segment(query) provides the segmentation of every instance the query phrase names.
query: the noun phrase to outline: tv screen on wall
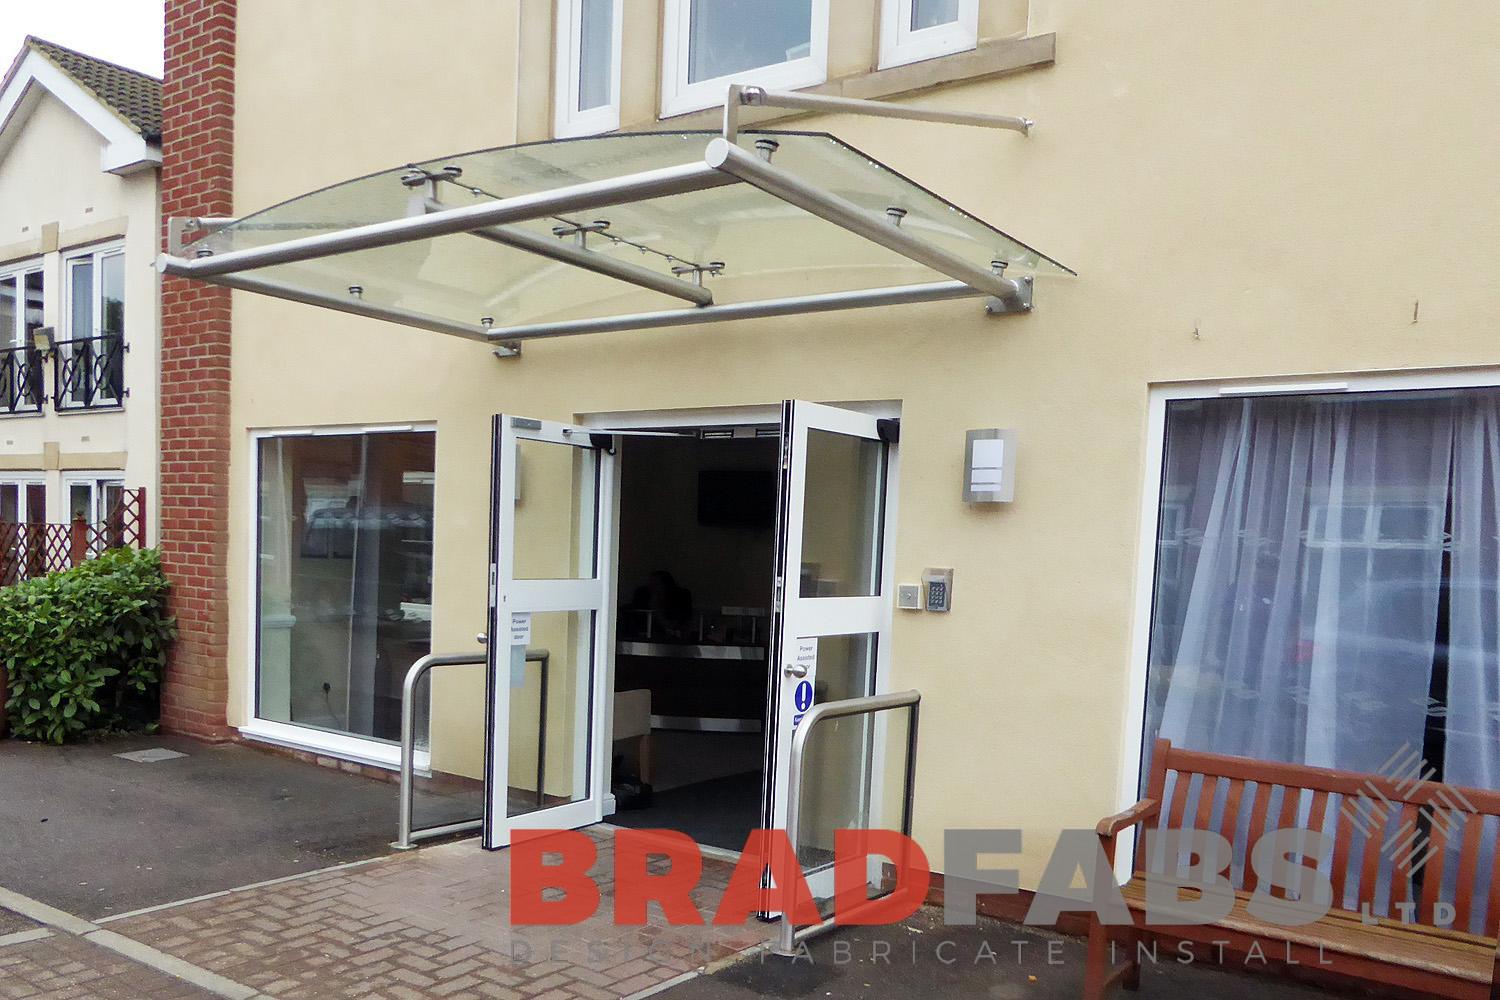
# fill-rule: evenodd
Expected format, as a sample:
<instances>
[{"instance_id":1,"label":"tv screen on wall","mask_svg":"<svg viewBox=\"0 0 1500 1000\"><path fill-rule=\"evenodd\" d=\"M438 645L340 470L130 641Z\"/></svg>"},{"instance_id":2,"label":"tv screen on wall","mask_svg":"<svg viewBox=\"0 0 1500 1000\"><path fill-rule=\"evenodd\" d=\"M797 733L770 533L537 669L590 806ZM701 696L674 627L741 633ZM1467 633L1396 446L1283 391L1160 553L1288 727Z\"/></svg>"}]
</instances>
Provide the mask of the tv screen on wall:
<instances>
[{"instance_id":1,"label":"tv screen on wall","mask_svg":"<svg viewBox=\"0 0 1500 1000\"><path fill-rule=\"evenodd\" d=\"M774 526L777 484L776 472L772 470L706 470L699 473L697 514L700 525L715 527L769 528Z\"/></svg>"}]
</instances>

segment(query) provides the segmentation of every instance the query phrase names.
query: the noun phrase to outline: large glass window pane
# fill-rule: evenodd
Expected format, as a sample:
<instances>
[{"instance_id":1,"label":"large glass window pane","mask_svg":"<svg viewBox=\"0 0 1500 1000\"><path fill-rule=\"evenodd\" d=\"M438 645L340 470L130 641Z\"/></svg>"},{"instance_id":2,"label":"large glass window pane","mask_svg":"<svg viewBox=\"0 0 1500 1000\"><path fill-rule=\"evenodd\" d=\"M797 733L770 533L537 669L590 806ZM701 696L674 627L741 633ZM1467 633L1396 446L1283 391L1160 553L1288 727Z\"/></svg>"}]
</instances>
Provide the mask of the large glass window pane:
<instances>
[{"instance_id":1,"label":"large glass window pane","mask_svg":"<svg viewBox=\"0 0 1500 1000\"><path fill-rule=\"evenodd\" d=\"M1381 769L1400 751L1417 753L1438 777L1460 784L1500 788L1500 498L1500 390L1472 390L1176 401L1168 405L1166 455L1149 666L1147 744L1157 735L1196 749L1369 772Z\"/></svg>"},{"instance_id":2,"label":"large glass window pane","mask_svg":"<svg viewBox=\"0 0 1500 1000\"><path fill-rule=\"evenodd\" d=\"M613 18L614 0L579 0L581 7L580 13L578 102L577 110L584 111L610 104L613 70Z\"/></svg>"},{"instance_id":3,"label":"large glass window pane","mask_svg":"<svg viewBox=\"0 0 1500 1000\"><path fill-rule=\"evenodd\" d=\"M94 376L99 382L95 394L108 399L117 400L121 398L123 387L124 283L124 253L107 255L100 260L100 336L110 338L96 345L97 364Z\"/></svg>"},{"instance_id":4,"label":"large glass window pane","mask_svg":"<svg viewBox=\"0 0 1500 1000\"><path fill-rule=\"evenodd\" d=\"M124 254L111 254L100 259L101 323L100 334L120 334L124 332Z\"/></svg>"},{"instance_id":5,"label":"large glass window pane","mask_svg":"<svg viewBox=\"0 0 1500 1000\"><path fill-rule=\"evenodd\" d=\"M20 343L27 345L31 344L30 333L44 324L44 295L43 272L33 271L24 276L24 336Z\"/></svg>"},{"instance_id":6,"label":"large glass window pane","mask_svg":"<svg viewBox=\"0 0 1500 1000\"><path fill-rule=\"evenodd\" d=\"M958 20L960 0L911 0L910 28L915 31L951 23Z\"/></svg>"},{"instance_id":7,"label":"large glass window pane","mask_svg":"<svg viewBox=\"0 0 1500 1000\"><path fill-rule=\"evenodd\" d=\"M84 341L63 347L65 360L71 360L71 364L64 365L63 371L67 372L66 385L57 387L74 403L85 404L89 401L87 374L92 353L86 340L94 335L93 316L94 294L94 268L92 260L74 261L70 266L70 291L68 340Z\"/></svg>"},{"instance_id":8,"label":"large glass window pane","mask_svg":"<svg viewBox=\"0 0 1500 1000\"><path fill-rule=\"evenodd\" d=\"M514 816L545 808L585 800L588 796L592 648L594 611L536 613L528 615L529 642L509 645L508 815Z\"/></svg>"},{"instance_id":9,"label":"large glass window pane","mask_svg":"<svg viewBox=\"0 0 1500 1000\"><path fill-rule=\"evenodd\" d=\"M34 483L26 486L25 516L28 524L39 525L46 522L46 489L44 484Z\"/></svg>"},{"instance_id":10,"label":"large glass window pane","mask_svg":"<svg viewBox=\"0 0 1500 1000\"><path fill-rule=\"evenodd\" d=\"M7 523L18 523L22 522L21 507L22 488L20 484L12 483L0 483L0 522Z\"/></svg>"},{"instance_id":11,"label":"large glass window pane","mask_svg":"<svg viewBox=\"0 0 1500 1000\"><path fill-rule=\"evenodd\" d=\"M23 330L18 342L24 346L32 345L32 332L44 324L43 275L41 271L34 271L25 275L23 285L24 302L23 311ZM40 404L44 388L41 362L33 355L23 391L24 400L33 405Z\"/></svg>"},{"instance_id":12,"label":"large glass window pane","mask_svg":"<svg viewBox=\"0 0 1500 1000\"><path fill-rule=\"evenodd\" d=\"M884 445L877 441L810 428L807 438L806 476L803 524L800 597L870 596L877 593L883 517L884 478Z\"/></svg>"},{"instance_id":13,"label":"large glass window pane","mask_svg":"<svg viewBox=\"0 0 1500 1000\"><path fill-rule=\"evenodd\" d=\"M0 348L21 346L23 332L18 320L18 298L17 277L11 276L0 280Z\"/></svg>"},{"instance_id":14,"label":"large glass window pane","mask_svg":"<svg viewBox=\"0 0 1500 1000\"><path fill-rule=\"evenodd\" d=\"M807 57L810 53L812 0L692 0L689 35L689 83L696 82Z\"/></svg>"},{"instance_id":15,"label":"large glass window pane","mask_svg":"<svg viewBox=\"0 0 1500 1000\"><path fill-rule=\"evenodd\" d=\"M258 717L390 741L398 739L401 686L408 667L430 649L432 594L432 547L435 438L430 432L270 438L260 441L258 459Z\"/></svg>"},{"instance_id":16,"label":"large glass window pane","mask_svg":"<svg viewBox=\"0 0 1500 1000\"><path fill-rule=\"evenodd\" d=\"M74 261L70 266L70 296L69 311L70 325L67 336L71 339L79 339L91 337L94 333L93 320L94 269L92 260Z\"/></svg>"},{"instance_id":17,"label":"large glass window pane","mask_svg":"<svg viewBox=\"0 0 1500 1000\"><path fill-rule=\"evenodd\" d=\"M517 441L517 469L513 569L515 579L581 579L595 576L596 529L594 505L597 458L594 449L526 439Z\"/></svg>"},{"instance_id":18,"label":"large glass window pane","mask_svg":"<svg viewBox=\"0 0 1500 1000\"><path fill-rule=\"evenodd\" d=\"M86 482L69 483L68 492L68 517L69 523L80 519L91 523L94 519L94 484Z\"/></svg>"}]
</instances>

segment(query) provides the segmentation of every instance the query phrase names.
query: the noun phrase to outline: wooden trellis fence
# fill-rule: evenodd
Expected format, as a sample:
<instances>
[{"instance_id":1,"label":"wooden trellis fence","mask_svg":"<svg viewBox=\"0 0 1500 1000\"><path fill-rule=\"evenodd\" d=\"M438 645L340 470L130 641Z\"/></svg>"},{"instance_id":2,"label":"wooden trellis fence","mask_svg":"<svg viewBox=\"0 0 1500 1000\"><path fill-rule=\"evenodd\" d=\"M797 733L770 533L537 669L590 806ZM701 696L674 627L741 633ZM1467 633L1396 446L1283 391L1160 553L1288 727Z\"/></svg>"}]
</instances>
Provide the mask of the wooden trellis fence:
<instances>
[{"instance_id":1,"label":"wooden trellis fence","mask_svg":"<svg viewBox=\"0 0 1500 1000\"><path fill-rule=\"evenodd\" d=\"M92 524L80 518L71 523L17 523L0 521L0 587L77 565L93 555L112 548L127 547L142 548L146 543L146 489L123 489L119 501L102 522Z\"/></svg>"}]
</instances>

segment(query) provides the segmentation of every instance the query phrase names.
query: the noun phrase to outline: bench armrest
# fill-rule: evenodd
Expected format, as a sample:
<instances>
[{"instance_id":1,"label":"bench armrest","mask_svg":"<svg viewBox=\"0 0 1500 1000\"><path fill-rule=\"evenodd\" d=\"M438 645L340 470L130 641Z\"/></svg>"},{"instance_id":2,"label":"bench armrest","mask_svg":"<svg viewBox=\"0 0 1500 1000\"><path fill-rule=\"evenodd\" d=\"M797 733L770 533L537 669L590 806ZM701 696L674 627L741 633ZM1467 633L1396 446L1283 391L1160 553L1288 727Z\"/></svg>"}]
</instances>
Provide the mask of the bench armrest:
<instances>
[{"instance_id":1,"label":"bench armrest","mask_svg":"<svg viewBox=\"0 0 1500 1000\"><path fill-rule=\"evenodd\" d=\"M1102 839L1111 839L1121 831L1156 816L1160 804L1154 799L1143 799L1125 811L1102 820L1097 824L1096 831Z\"/></svg>"}]
</instances>

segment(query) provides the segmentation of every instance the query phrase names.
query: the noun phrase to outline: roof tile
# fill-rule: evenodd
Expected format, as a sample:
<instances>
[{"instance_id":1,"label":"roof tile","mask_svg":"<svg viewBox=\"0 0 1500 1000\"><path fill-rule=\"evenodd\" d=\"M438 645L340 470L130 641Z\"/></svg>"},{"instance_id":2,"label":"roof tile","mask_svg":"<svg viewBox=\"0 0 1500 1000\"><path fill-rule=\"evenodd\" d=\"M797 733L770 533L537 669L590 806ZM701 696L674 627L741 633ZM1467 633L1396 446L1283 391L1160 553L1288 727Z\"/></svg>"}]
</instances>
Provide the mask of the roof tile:
<instances>
[{"instance_id":1,"label":"roof tile","mask_svg":"<svg viewBox=\"0 0 1500 1000\"><path fill-rule=\"evenodd\" d=\"M124 67L30 35L26 45L42 54L124 119L148 141L159 142L162 128L162 84L160 80L145 73Z\"/></svg>"}]
</instances>

